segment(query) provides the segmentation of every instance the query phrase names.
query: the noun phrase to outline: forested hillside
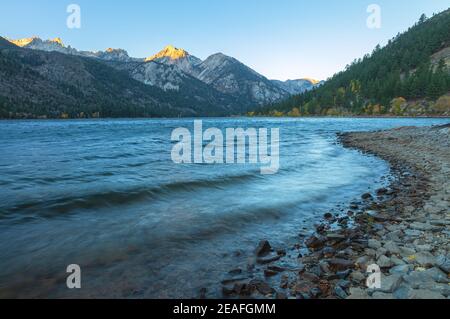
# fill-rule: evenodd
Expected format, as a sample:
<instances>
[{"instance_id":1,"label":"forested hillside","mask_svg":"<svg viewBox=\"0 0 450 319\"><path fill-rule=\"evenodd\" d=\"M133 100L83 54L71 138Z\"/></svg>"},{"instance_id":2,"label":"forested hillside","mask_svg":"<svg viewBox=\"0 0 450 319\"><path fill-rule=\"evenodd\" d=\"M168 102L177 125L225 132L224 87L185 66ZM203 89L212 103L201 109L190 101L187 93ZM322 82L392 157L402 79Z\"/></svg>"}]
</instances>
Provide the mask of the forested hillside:
<instances>
[{"instance_id":1,"label":"forested hillside","mask_svg":"<svg viewBox=\"0 0 450 319\"><path fill-rule=\"evenodd\" d=\"M269 105L256 114L260 115L291 116L314 115L380 115L384 114L401 115L417 115L450 114L450 96L446 95L450 90L450 9L428 19L424 14L417 23L406 32L391 39L385 47L377 46L372 53L356 60L343 71L335 75L321 86L311 91L290 98L280 103Z\"/></svg>"}]
</instances>

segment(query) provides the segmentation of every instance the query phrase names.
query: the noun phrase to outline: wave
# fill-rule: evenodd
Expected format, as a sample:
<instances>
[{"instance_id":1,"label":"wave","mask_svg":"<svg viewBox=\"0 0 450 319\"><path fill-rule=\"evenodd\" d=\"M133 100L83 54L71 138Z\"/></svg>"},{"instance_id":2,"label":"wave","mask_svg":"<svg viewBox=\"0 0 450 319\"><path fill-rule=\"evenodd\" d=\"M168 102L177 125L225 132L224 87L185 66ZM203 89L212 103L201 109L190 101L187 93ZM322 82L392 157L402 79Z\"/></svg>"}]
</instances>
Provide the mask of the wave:
<instances>
[{"instance_id":1,"label":"wave","mask_svg":"<svg viewBox=\"0 0 450 319\"><path fill-rule=\"evenodd\" d=\"M87 195L62 197L49 200L36 201L32 201L15 206L0 210L0 219L4 219L20 213L25 215L36 214L43 217L50 217L69 213L75 210L82 209L95 209L112 206L132 204L138 202L149 200L154 200L162 196L168 196L178 192L192 192L204 188L211 188L220 189L226 186L238 183L246 182L263 178L258 171L255 171L237 175L225 176L217 176L213 178L196 180L180 181L154 186L137 187L125 190L113 190L88 194Z\"/></svg>"}]
</instances>

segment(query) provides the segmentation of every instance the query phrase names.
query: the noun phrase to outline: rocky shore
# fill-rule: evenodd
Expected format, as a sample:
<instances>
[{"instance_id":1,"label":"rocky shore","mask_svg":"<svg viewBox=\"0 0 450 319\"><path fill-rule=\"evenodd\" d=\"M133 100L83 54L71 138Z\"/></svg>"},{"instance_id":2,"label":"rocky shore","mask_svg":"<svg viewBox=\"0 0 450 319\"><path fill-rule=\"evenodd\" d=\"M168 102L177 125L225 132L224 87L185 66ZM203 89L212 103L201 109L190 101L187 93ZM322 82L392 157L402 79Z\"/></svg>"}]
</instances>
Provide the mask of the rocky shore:
<instances>
[{"instance_id":1,"label":"rocky shore","mask_svg":"<svg viewBox=\"0 0 450 319\"><path fill-rule=\"evenodd\" d=\"M346 212L338 214L331 212L325 213L314 234L304 237L301 233L298 244L288 248L284 247L273 248L268 241L261 241L247 265L246 269L238 268L231 271L222 282L223 295L228 298L337 299L450 299L450 240L450 125L427 128L406 127L388 131L343 134L338 137L345 147L352 148L381 157L389 162L394 179L390 185L375 192L363 194L360 200L351 203ZM367 285L368 269L372 264L380 268L381 287L368 289Z\"/></svg>"}]
</instances>

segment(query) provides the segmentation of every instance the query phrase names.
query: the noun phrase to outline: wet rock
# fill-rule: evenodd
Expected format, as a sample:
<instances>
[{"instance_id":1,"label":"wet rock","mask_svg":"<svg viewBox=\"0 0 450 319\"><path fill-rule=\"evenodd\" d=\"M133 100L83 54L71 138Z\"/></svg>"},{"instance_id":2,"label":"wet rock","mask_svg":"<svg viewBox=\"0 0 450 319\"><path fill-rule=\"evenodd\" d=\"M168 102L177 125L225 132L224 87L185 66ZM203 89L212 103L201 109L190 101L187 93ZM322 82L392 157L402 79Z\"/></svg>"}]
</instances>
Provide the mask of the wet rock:
<instances>
[{"instance_id":1,"label":"wet rock","mask_svg":"<svg viewBox=\"0 0 450 319\"><path fill-rule=\"evenodd\" d=\"M320 276L317 275L311 272L306 272L300 275L301 279L312 282L313 283L318 283L320 280Z\"/></svg>"},{"instance_id":2,"label":"wet rock","mask_svg":"<svg viewBox=\"0 0 450 319\"><path fill-rule=\"evenodd\" d=\"M256 256L258 257L262 257L268 255L272 250L272 248L270 244L267 240L262 240L264 241L260 241L255 251Z\"/></svg>"},{"instance_id":3,"label":"wet rock","mask_svg":"<svg viewBox=\"0 0 450 319\"><path fill-rule=\"evenodd\" d=\"M387 194L388 192L389 191L385 188L381 188L376 191L377 196L383 196Z\"/></svg>"},{"instance_id":4,"label":"wet rock","mask_svg":"<svg viewBox=\"0 0 450 319\"><path fill-rule=\"evenodd\" d=\"M326 240L326 239L321 236L317 237L318 236L312 236L308 238L307 238L305 242L306 247L307 247L313 250L317 250L323 248L325 244Z\"/></svg>"},{"instance_id":5,"label":"wet rock","mask_svg":"<svg viewBox=\"0 0 450 319\"><path fill-rule=\"evenodd\" d=\"M362 199L367 201L368 200L374 199L373 198L372 194L368 193L366 193L361 196Z\"/></svg>"},{"instance_id":6,"label":"wet rock","mask_svg":"<svg viewBox=\"0 0 450 319\"><path fill-rule=\"evenodd\" d=\"M281 292L277 292L275 296L275 299L281 300L285 300L288 299L287 295L285 293Z\"/></svg>"},{"instance_id":7,"label":"wet rock","mask_svg":"<svg viewBox=\"0 0 450 319\"><path fill-rule=\"evenodd\" d=\"M326 220L330 220L333 219L333 215L332 214L328 212L329 213L325 213L324 216L324 217Z\"/></svg>"},{"instance_id":8,"label":"wet rock","mask_svg":"<svg viewBox=\"0 0 450 319\"><path fill-rule=\"evenodd\" d=\"M265 296L266 296L275 292L275 290L267 283L261 280L255 279L250 282L250 285L254 287L258 292Z\"/></svg>"},{"instance_id":9,"label":"wet rock","mask_svg":"<svg viewBox=\"0 0 450 319\"><path fill-rule=\"evenodd\" d=\"M243 269L237 268L235 269L234 269L230 271L229 270L229 274L235 276L241 274L242 274L243 271L241 270Z\"/></svg>"},{"instance_id":10,"label":"wet rock","mask_svg":"<svg viewBox=\"0 0 450 319\"><path fill-rule=\"evenodd\" d=\"M325 247L321 252L323 257L326 258L330 258L335 254L336 250L334 248L330 247Z\"/></svg>"},{"instance_id":11,"label":"wet rock","mask_svg":"<svg viewBox=\"0 0 450 319\"><path fill-rule=\"evenodd\" d=\"M287 275L282 275L280 282L280 288L285 289L287 289L289 286L289 276Z\"/></svg>"},{"instance_id":12,"label":"wet rock","mask_svg":"<svg viewBox=\"0 0 450 319\"><path fill-rule=\"evenodd\" d=\"M233 288L234 293L235 293L241 296L250 296L254 291L254 286L250 284L242 283L236 283Z\"/></svg>"},{"instance_id":13,"label":"wet rock","mask_svg":"<svg viewBox=\"0 0 450 319\"><path fill-rule=\"evenodd\" d=\"M269 269L265 269L264 272L264 276L267 277L272 277L278 275L279 273L275 271Z\"/></svg>"},{"instance_id":14,"label":"wet rock","mask_svg":"<svg viewBox=\"0 0 450 319\"><path fill-rule=\"evenodd\" d=\"M276 261L280 260L282 256L273 254L263 257L257 258L257 263L260 264L269 264Z\"/></svg>"}]
</instances>

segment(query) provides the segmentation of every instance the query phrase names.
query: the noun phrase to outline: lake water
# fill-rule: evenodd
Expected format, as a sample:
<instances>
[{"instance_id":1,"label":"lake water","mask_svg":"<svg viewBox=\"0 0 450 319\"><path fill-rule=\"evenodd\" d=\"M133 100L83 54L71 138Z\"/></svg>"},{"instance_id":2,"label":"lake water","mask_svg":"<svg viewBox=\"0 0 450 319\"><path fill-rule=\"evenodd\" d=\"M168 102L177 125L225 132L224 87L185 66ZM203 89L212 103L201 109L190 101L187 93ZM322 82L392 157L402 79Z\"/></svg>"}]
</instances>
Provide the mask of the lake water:
<instances>
[{"instance_id":1,"label":"lake water","mask_svg":"<svg viewBox=\"0 0 450 319\"><path fill-rule=\"evenodd\" d=\"M449 119L204 119L203 128L280 128L280 171L274 175L261 175L257 165L222 165L174 164L171 159L171 131L179 127L193 128L193 119L139 120L26 121L0 121L0 297L75 297L186 298L197 297L201 288L207 288L208 297L220 297L220 281L226 272L239 265L244 265L260 239L268 238L274 246L282 247L295 241L300 231L313 230L313 225L328 211L345 206L363 193L380 187L389 173L389 166L379 159L346 149L337 143L336 133L344 131L366 131L413 125L418 126L449 123ZM66 266L77 263L82 268L82 290L69 290L66 286Z\"/></svg>"}]
</instances>

